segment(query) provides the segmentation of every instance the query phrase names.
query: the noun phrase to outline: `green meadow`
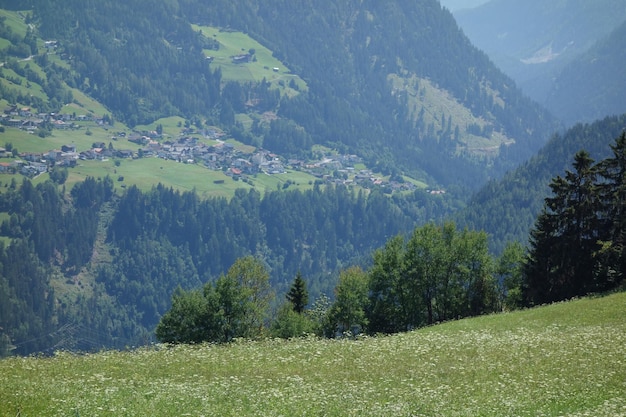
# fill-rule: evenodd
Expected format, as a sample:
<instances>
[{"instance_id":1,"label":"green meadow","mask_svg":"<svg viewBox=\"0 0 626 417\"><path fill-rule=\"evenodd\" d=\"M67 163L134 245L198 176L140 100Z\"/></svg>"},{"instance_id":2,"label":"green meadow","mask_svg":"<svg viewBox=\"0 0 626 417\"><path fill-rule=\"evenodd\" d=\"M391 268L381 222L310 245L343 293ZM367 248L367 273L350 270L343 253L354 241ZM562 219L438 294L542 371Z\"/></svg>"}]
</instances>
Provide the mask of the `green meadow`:
<instances>
[{"instance_id":1,"label":"green meadow","mask_svg":"<svg viewBox=\"0 0 626 417\"><path fill-rule=\"evenodd\" d=\"M241 341L226 345L167 346L159 345L123 352L109 351L82 355L60 352L51 357L8 358L0 361L0 415L7 416L422 416L626 416L626 292L599 298L589 298L521 311L456 321L393 336L368 337L355 340L323 340L312 337L292 340Z\"/></svg>"},{"instance_id":2,"label":"green meadow","mask_svg":"<svg viewBox=\"0 0 626 417\"><path fill-rule=\"evenodd\" d=\"M27 25L24 24L23 15L27 12L3 10L0 10L0 17L6 18L5 23L12 31L12 32L21 37L25 37L27 30Z\"/></svg>"},{"instance_id":3,"label":"green meadow","mask_svg":"<svg viewBox=\"0 0 626 417\"><path fill-rule=\"evenodd\" d=\"M282 91L288 94L294 94L285 86L293 79L301 90L306 89L306 83L299 77L291 73L290 69L272 55L272 51L242 32L224 30L209 26L194 26L194 30L199 31L206 37L216 40L220 46L218 50L205 50L206 56L213 58L212 68L221 67L223 81L254 82L259 82L264 79L275 86L280 86ZM242 64L233 63L232 56L247 54L250 50L254 50L254 59L250 62Z\"/></svg>"}]
</instances>

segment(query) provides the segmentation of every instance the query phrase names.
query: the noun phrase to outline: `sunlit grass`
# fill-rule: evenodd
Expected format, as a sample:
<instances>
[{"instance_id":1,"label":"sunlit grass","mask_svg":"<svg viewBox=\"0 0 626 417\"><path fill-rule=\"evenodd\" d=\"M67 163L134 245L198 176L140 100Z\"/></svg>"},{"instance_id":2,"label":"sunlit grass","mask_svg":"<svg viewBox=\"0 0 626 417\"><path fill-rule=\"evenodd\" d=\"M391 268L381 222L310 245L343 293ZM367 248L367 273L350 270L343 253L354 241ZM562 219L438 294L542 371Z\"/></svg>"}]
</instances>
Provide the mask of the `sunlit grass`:
<instances>
[{"instance_id":1,"label":"sunlit grass","mask_svg":"<svg viewBox=\"0 0 626 417\"><path fill-rule=\"evenodd\" d=\"M87 176L98 177L104 177L108 175L113 179L117 190L135 184L140 190L147 191L160 183L167 187L171 187L182 192L195 190L202 197L232 197L236 188L250 188L247 184L240 181L234 181L219 171L212 171L200 165L192 164L187 164L151 157L134 160L128 159L120 160L116 166L116 160L98 161L80 161L78 166L69 170L68 187L76 182L84 180Z\"/></svg>"},{"instance_id":2,"label":"sunlit grass","mask_svg":"<svg viewBox=\"0 0 626 417\"><path fill-rule=\"evenodd\" d=\"M0 16L6 18L5 23L16 35L23 38L26 34L28 26L26 24L22 16L26 13L29 13L26 11L18 11L0 10Z\"/></svg>"},{"instance_id":3,"label":"sunlit grass","mask_svg":"<svg viewBox=\"0 0 626 417\"><path fill-rule=\"evenodd\" d=\"M163 129L163 133L165 136L169 136L173 138L177 138L181 134L182 126L184 127L185 119L179 116L173 116L159 119L148 125L138 125L133 128L137 131L156 131L159 124Z\"/></svg>"},{"instance_id":4,"label":"sunlit grass","mask_svg":"<svg viewBox=\"0 0 626 417\"><path fill-rule=\"evenodd\" d=\"M159 346L126 352L108 352L86 355L60 353L51 358L13 358L0 361L0 415L43 416L169 416L173 415L214 416L347 416L626 416L626 360L624 354L626 343L626 294L616 294L605 298L587 299L531 310L453 322L396 336L337 341L311 338L290 341L274 340L235 343L227 346Z\"/></svg>"},{"instance_id":5,"label":"sunlit grass","mask_svg":"<svg viewBox=\"0 0 626 417\"><path fill-rule=\"evenodd\" d=\"M107 114L111 115L111 112L103 105L87 95L83 92L77 89L72 88L73 102L63 106L59 113L64 114L69 114L76 113L76 115L91 115L97 117L101 117ZM118 123L117 129L124 130L126 127ZM65 61L59 60L60 63Z\"/></svg>"},{"instance_id":6,"label":"sunlit grass","mask_svg":"<svg viewBox=\"0 0 626 417\"><path fill-rule=\"evenodd\" d=\"M215 27L194 25L194 30L201 30L204 36L218 41L220 45L220 50L206 50L205 55L213 57L212 67L220 67L224 81L255 82L259 82L264 79L275 85L281 81L287 84L293 79L301 91L307 88L306 84L301 78L290 73L290 69L272 55L272 51L242 32L223 30ZM248 53L249 49L254 49L256 60L245 64L232 64L232 56ZM287 88L284 92L290 93Z\"/></svg>"}]
</instances>

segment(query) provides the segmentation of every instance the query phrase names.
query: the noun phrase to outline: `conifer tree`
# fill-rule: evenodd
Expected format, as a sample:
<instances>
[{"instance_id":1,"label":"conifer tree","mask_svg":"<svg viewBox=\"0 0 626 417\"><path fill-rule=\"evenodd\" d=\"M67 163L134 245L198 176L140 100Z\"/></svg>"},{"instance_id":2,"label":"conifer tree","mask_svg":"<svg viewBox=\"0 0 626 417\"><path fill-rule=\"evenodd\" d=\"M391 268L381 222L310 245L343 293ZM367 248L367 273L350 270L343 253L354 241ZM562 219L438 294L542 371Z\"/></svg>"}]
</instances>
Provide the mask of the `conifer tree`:
<instances>
[{"instance_id":1,"label":"conifer tree","mask_svg":"<svg viewBox=\"0 0 626 417\"><path fill-rule=\"evenodd\" d=\"M594 289L594 272L596 268L595 256L599 248L600 203L596 179L597 175L592 159L586 151L578 151L573 164L574 171L567 171L565 177L557 176L550 185L553 195L545 199L544 207L536 222L535 227L531 232L529 254L525 270L527 296L531 302L538 303L549 302L586 294Z\"/></svg>"},{"instance_id":2,"label":"conifer tree","mask_svg":"<svg viewBox=\"0 0 626 417\"><path fill-rule=\"evenodd\" d=\"M597 284L602 288L610 288L623 279L626 271L626 132L623 132L611 146L613 155L598 164L598 174L604 180L599 183L599 190L602 206L602 247L598 257L600 258L602 263L601 267L604 279Z\"/></svg>"},{"instance_id":3,"label":"conifer tree","mask_svg":"<svg viewBox=\"0 0 626 417\"><path fill-rule=\"evenodd\" d=\"M289 291L286 296L287 299L292 305L293 310L297 313L303 313L308 303L308 291L304 280L299 270L296 275L295 279Z\"/></svg>"}]
</instances>

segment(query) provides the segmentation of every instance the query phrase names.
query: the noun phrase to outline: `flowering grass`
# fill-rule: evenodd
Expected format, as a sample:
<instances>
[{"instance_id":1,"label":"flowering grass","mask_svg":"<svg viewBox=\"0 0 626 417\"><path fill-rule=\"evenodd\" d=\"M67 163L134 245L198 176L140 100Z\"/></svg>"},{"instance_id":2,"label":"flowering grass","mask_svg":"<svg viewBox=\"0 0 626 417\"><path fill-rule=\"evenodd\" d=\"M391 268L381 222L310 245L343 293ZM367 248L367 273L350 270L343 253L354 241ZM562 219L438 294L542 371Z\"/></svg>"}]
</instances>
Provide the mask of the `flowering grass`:
<instances>
[{"instance_id":1,"label":"flowering grass","mask_svg":"<svg viewBox=\"0 0 626 417\"><path fill-rule=\"evenodd\" d=\"M400 335L339 341L318 339L243 341L224 346L158 346L125 352L106 352L84 355L59 353L53 357L8 358L0 361L0 416L288 416L626 416L626 292L601 298L584 299L523 311L452 322Z\"/></svg>"}]
</instances>

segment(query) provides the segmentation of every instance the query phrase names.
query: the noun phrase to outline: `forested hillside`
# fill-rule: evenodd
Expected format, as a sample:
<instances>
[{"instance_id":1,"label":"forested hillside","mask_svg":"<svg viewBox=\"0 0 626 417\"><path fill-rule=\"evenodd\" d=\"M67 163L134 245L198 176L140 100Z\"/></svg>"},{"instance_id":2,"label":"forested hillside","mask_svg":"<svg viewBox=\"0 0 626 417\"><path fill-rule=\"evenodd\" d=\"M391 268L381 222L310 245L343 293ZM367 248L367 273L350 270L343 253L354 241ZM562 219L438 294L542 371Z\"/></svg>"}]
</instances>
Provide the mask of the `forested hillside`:
<instances>
[{"instance_id":1,"label":"forested hillside","mask_svg":"<svg viewBox=\"0 0 626 417\"><path fill-rule=\"evenodd\" d=\"M424 222L447 210L444 197L437 203L421 191L397 201L380 192L355 194L344 187L316 187L310 191L274 191L261 196L257 191L239 190L230 201L223 198L202 200L193 192L181 193L159 185L146 194L131 186L121 197L112 193L113 181L108 177L103 180L90 179L75 186L69 194L63 194L63 187L49 181L34 186L28 179L19 186L15 183L0 196L0 207L11 216L2 222L1 233L10 244L2 248L3 266L0 277L1 327L19 354L58 348L91 349L104 346L121 347L152 340L154 327L170 305L171 297L177 287L190 289L214 280L242 256L255 255L269 269L272 288L282 294L298 271L306 276L312 299L332 292L339 269L368 262L372 250L383 245L388 237L411 230L417 223Z\"/></svg>"},{"instance_id":2,"label":"forested hillside","mask_svg":"<svg viewBox=\"0 0 626 417\"><path fill-rule=\"evenodd\" d=\"M479 230L486 230L491 236L492 249L499 253L508 242L517 241L527 244L530 229L541 208L543 201L549 194L549 183L552 178L568 169L577 152L584 149L596 160L606 158L610 153L609 144L623 132L626 127L626 115L609 117L591 124L579 124L561 134L555 134L546 146L536 155L516 169L506 174L502 181L492 181L472 197L467 207L457 214L457 218L460 223Z\"/></svg>"},{"instance_id":3,"label":"forested hillside","mask_svg":"<svg viewBox=\"0 0 626 417\"><path fill-rule=\"evenodd\" d=\"M255 1L204 2L192 0L146 3L142 1L66 1L62 7L52 1L35 2L29 20L43 38L58 41L56 53L64 62L49 64L62 81L89 94L110 108L114 119L134 127L172 114L184 117L199 126L219 125L244 143L271 145L287 155L305 155L312 144L322 144L362 156L372 168L384 173L404 173L439 185L475 188L491 175L499 175L537 150L555 125L549 115L520 94L512 82L494 67L484 54L475 49L460 31L451 15L434 0L419 2L319 2L294 5L278 2L261 5ZM221 45L207 32L192 29L190 23L245 32L273 51L273 55L308 83L306 92L297 87L279 96L268 94L264 82L243 84L223 83L221 68L206 58ZM280 119L270 124L260 116L266 111L275 112ZM277 139L276 122L293 132ZM244 115L257 124L239 123Z\"/></svg>"}]
</instances>

